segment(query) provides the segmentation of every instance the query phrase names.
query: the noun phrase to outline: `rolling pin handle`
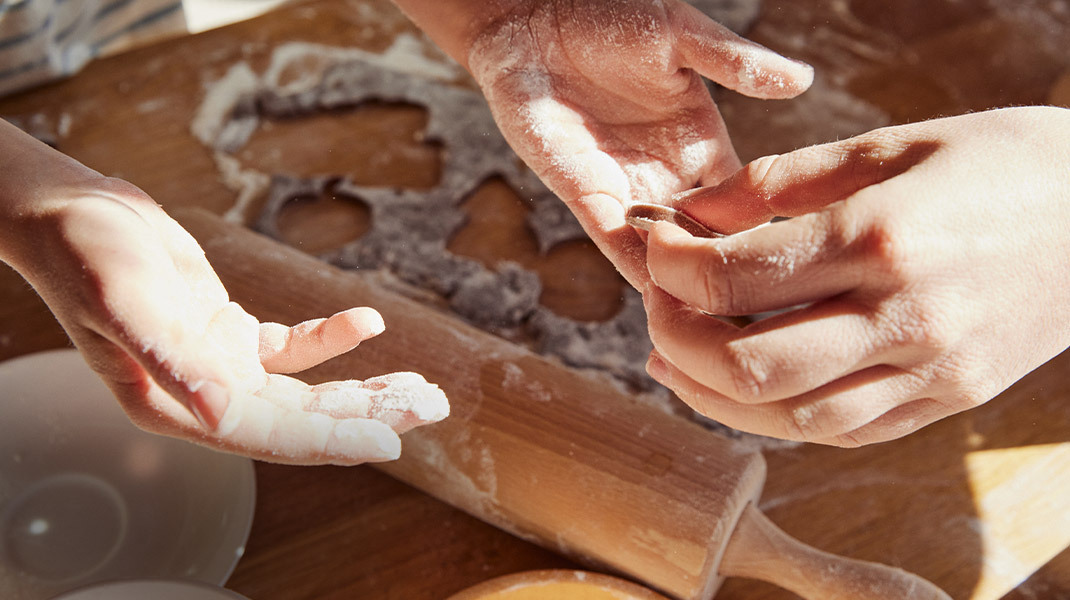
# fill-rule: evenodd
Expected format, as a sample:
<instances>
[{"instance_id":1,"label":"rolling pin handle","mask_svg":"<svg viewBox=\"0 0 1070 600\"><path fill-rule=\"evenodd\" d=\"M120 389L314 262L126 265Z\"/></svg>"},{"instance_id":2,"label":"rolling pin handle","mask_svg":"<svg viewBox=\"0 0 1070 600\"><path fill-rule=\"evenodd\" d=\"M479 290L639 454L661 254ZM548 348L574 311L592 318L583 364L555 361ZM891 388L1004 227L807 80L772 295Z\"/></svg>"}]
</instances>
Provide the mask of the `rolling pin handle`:
<instances>
[{"instance_id":1,"label":"rolling pin handle","mask_svg":"<svg viewBox=\"0 0 1070 600\"><path fill-rule=\"evenodd\" d=\"M786 534L768 519L758 508L751 504L745 510L727 546L719 573L726 577L740 577L762 580L791 591L808 600L952 600L949 595L925 579L898 568L834 555L808 546Z\"/></svg>"}]
</instances>

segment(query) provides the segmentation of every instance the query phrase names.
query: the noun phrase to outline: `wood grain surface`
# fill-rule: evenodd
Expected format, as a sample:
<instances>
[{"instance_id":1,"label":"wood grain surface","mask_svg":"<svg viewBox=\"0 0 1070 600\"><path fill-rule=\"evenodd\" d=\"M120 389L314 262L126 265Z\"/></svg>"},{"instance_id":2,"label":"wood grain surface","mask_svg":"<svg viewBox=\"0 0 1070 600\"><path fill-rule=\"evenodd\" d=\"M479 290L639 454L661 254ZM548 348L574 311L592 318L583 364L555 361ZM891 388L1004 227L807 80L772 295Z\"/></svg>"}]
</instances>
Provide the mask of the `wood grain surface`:
<instances>
[{"instance_id":1,"label":"wood grain surface","mask_svg":"<svg viewBox=\"0 0 1070 600\"><path fill-rule=\"evenodd\" d=\"M1070 409L1070 354L1064 353L979 409L950 418L897 442L854 450L773 444L764 448L769 474L760 507L789 533L810 544L840 554L897 565L931 579L957 599L1056 600L1070 597L1070 482ZM790 103L767 103L722 93L717 98L743 159L857 133L870 127L1004 105L1064 101L1069 57L1064 49L1069 17L1052 3L936 0L767 0L751 35L762 43L816 64L821 75L813 93ZM228 587L255 599L339 598L438 599L488 578L527 569L571 566L567 560L488 526L370 468L296 468L258 463L259 507L247 551ZM200 207L220 214L232 207L236 195L222 183L209 151L189 134L189 124L207 85L240 59L262 70L274 46L296 40L380 50L410 26L386 1L324 0L291 6L253 21L141 49L94 63L77 77L0 101L0 115L69 124L57 147L102 172L134 181L167 208ZM362 183L391 185L418 177L435 181L436 150L419 143L422 111L360 106L352 110L259 130L242 158L247 164L297 173L346 173ZM27 285L6 267L0 270L0 359L68 344L65 335ZM793 596L756 582L729 579L718 596L720 600L787 600ZM480 235L470 235L465 244L485 257L517 250L479 244ZM584 298L582 282L561 288L560 298ZM371 168L371 158L384 153L399 157ZM603 276L597 296L620 284Z\"/></svg>"}]
</instances>

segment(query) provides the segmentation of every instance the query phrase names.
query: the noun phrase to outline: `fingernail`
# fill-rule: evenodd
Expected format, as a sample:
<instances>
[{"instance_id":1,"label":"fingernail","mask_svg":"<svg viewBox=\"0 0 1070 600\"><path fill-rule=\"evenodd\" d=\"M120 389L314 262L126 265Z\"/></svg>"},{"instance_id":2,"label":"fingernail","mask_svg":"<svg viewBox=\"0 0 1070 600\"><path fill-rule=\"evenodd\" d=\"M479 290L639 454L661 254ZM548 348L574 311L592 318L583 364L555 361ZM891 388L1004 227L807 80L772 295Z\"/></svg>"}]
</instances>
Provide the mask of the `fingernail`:
<instances>
[{"instance_id":1,"label":"fingernail","mask_svg":"<svg viewBox=\"0 0 1070 600\"><path fill-rule=\"evenodd\" d=\"M673 206L677 206L691 200L705 196L710 194L711 187L699 187L690 189L675 193L670 196L670 202Z\"/></svg>"},{"instance_id":2,"label":"fingernail","mask_svg":"<svg viewBox=\"0 0 1070 600\"><path fill-rule=\"evenodd\" d=\"M657 381L661 383L668 380L670 372L667 364L658 355L651 353L646 364L646 370L649 375Z\"/></svg>"},{"instance_id":3,"label":"fingernail","mask_svg":"<svg viewBox=\"0 0 1070 600\"><path fill-rule=\"evenodd\" d=\"M204 382L194 394L190 406L191 411L202 426L208 431L214 431L221 421L229 403L229 396L225 388L213 382Z\"/></svg>"},{"instance_id":4,"label":"fingernail","mask_svg":"<svg viewBox=\"0 0 1070 600\"><path fill-rule=\"evenodd\" d=\"M650 234L663 240L684 239L692 237L687 231L680 227L669 223L654 223L649 230Z\"/></svg>"}]
</instances>

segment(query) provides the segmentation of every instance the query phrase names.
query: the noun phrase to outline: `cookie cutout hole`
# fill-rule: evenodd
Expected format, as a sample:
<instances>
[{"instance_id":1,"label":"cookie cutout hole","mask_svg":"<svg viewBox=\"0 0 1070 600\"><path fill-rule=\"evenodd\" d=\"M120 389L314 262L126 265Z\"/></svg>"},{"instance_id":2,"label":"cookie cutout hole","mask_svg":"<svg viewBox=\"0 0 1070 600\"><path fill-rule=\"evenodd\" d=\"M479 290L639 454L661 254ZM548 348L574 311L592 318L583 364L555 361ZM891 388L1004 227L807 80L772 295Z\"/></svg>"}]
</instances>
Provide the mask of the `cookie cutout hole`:
<instances>
[{"instance_id":1,"label":"cookie cutout hole","mask_svg":"<svg viewBox=\"0 0 1070 600\"><path fill-rule=\"evenodd\" d=\"M310 254L317 255L336 249L364 235L371 227L371 213L369 207L360 199L347 195L339 194L330 185L320 196L298 196L285 204L278 215L278 228L283 240L292 246Z\"/></svg>"},{"instance_id":2,"label":"cookie cutout hole","mask_svg":"<svg viewBox=\"0 0 1070 600\"><path fill-rule=\"evenodd\" d=\"M553 247L545 258L534 267L542 282L543 288L540 303L559 315L583 322L601 322L610 320L619 313L623 305L623 293L627 283L612 264L590 240L574 240L560 243Z\"/></svg>"},{"instance_id":3,"label":"cookie cutout hole","mask_svg":"<svg viewBox=\"0 0 1070 600\"><path fill-rule=\"evenodd\" d=\"M302 177L329 175L343 176L360 185L414 189L431 189L439 182L443 166L440 145L426 139L426 129L429 117L427 109L414 104L365 102L355 107L326 111L286 118L270 118L261 124L238 154L244 165L262 172L291 174ZM323 140L332 140L329 146Z\"/></svg>"},{"instance_id":4,"label":"cookie cutout hole","mask_svg":"<svg viewBox=\"0 0 1070 600\"><path fill-rule=\"evenodd\" d=\"M538 274L543 287L539 303L558 315L585 322L600 322L612 319L621 310L623 289L627 284L612 265L590 240L578 240L563 242L554 246L546 256L540 256L534 235L526 221L529 207L502 178L491 178L476 189L463 205L468 218L468 223L452 237L446 248L453 254L475 259L493 270L503 260L513 261Z\"/></svg>"},{"instance_id":5,"label":"cookie cutout hole","mask_svg":"<svg viewBox=\"0 0 1070 600\"><path fill-rule=\"evenodd\" d=\"M481 184L464 202L462 207L467 217L467 223L451 237L446 249L455 255L474 259L492 269L505 260L516 262L529 269L539 259L538 248L534 235L526 223L526 218L529 208L502 178L494 177Z\"/></svg>"}]
</instances>

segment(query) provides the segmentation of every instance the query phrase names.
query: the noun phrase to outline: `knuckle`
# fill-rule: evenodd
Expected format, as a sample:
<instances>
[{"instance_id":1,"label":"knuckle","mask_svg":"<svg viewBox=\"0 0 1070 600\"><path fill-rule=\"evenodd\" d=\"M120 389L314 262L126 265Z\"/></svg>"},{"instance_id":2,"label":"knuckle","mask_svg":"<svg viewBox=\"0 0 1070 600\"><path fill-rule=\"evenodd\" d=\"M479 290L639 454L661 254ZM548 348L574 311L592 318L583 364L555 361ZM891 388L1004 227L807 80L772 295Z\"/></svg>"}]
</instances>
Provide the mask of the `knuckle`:
<instances>
[{"instance_id":1,"label":"knuckle","mask_svg":"<svg viewBox=\"0 0 1070 600\"><path fill-rule=\"evenodd\" d=\"M726 372L733 399L746 402L758 402L763 400L771 386L772 371L767 363L759 354L739 343L730 343L726 348L723 358L723 367Z\"/></svg>"},{"instance_id":2,"label":"knuckle","mask_svg":"<svg viewBox=\"0 0 1070 600\"><path fill-rule=\"evenodd\" d=\"M848 449L858 448L868 444L858 436L860 435L853 432L844 433L823 442L827 445Z\"/></svg>"},{"instance_id":3,"label":"knuckle","mask_svg":"<svg viewBox=\"0 0 1070 600\"><path fill-rule=\"evenodd\" d=\"M783 165L791 161L791 154L788 155L768 155L760 157L750 162L743 167L743 175L752 185L756 189L761 188L763 183L767 181L771 178L775 179L775 175L784 171Z\"/></svg>"},{"instance_id":4,"label":"knuckle","mask_svg":"<svg viewBox=\"0 0 1070 600\"><path fill-rule=\"evenodd\" d=\"M727 255L717 251L707 253L698 263L699 272L694 275L693 280L697 287L696 291L703 304L701 308L715 314L732 314L738 304L738 300L734 290L732 274L729 268L730 260Z\"/></svg>"},{"instance_id":5,"label":"knuckle","mask_svg":"<svg viewBox=\"0 0 1070 600\"><path fill-rule=\"evenodd\" d=\"M741 175L747 185L748 189L754 190L758 198L770 208L775 208L775 199L781 187L793 171L797 158L795 152L781 155L769 155L761 157L750 162L743 167Z\"/></svg>"},{"instance_id":6,"label":"knuckle","mask_svg":"<svg viewBox=\"0 0 1070 600\"><path fill-rule=\"evenodd\" d=\"M915 262L906 237L892 218L884 217L873 218L859 238L861 254L868 267L871 276L897 287L904 285L913 279Z\"/></svg>"},{"instance_id":7,"label":"knuckle","mask_svg":"<svg viewBox=\"0 0 1070 600\"><path fill-rule=\"evenodd\" d=\"M991 376L991 369L985 365L984 361L958 355L952 355L939 368L937 377L943 380L944 385L949 389L949 393L941 400L950 414L974 408L986 402L1001 391L1001 386Z\"/></svg>"},{"instance_id":8,"label":"knuckle","mask_svg":"<svg viewBox=\"0 0 1070 600\"><path fill-rule=\"evenodd\" d=\"M817 440L826 437L823 432L820 421L812 407L804 404L790 408L784 416L781 427L784 432L784 439L805 442Z\"/></svg>"},{"instance_id":9,"label":"knuckle","mask_svg":"<svg viewBox=\"0 0 1070 600\"><path fill-rule=\"evenodd\" d=\"M815 214L815 223L812 229L815 233L811 241L813 245L818 246L818 251L822 254L832 256L841 254L855 243L858 236L856 220L848 211L840 210L825 210Z\"/></svg>"},{"instance_id":10,"label":"knuckle","mask_svg":"<svg viewBox=\"0 0 1070 600\"><path fill-rule=\"evenodd\" d=\"M955 318L946 311L937 301L912 301L904 310L898 329L901 342L921 350L928 356L947 356L959 345L962 335L959 327L955 325Z\"/></svg>"}]
</instances>

